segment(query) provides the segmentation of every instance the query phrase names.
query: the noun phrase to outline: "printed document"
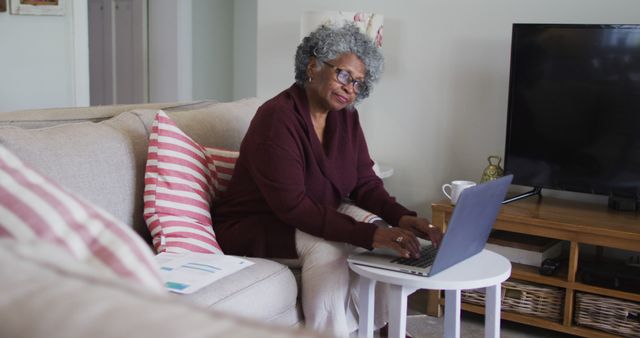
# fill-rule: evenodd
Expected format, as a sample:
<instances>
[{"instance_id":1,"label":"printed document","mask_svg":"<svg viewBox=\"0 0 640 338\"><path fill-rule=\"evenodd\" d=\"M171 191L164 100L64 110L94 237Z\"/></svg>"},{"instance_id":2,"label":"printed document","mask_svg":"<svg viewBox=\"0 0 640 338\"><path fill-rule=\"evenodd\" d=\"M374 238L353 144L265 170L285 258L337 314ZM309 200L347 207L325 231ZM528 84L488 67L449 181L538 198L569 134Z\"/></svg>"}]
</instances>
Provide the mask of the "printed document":
<instances>
[{"instance_id":1,"label":"printed document","mask_svg":"<svg viewBox=\"0 0 640 338\"><path fill-rule=\"evenodd\" d=\"M172 253L162 252L155 257L160 267L160 273L167 289L172 292L182 294L190 294L222 278L254 264L253 262L239 257L217 254L191 253Z\"/></svg>"}]
</instances>

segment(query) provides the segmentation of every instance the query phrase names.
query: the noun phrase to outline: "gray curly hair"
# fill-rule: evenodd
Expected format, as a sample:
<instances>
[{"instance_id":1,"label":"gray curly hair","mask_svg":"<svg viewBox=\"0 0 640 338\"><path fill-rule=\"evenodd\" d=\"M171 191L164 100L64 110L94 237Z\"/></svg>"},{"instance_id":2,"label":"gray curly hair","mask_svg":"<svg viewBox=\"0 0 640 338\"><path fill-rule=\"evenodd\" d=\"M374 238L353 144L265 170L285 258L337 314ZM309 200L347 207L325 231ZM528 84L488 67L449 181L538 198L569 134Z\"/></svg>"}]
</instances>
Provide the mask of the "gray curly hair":
<instances>
[{"instance_id":1,"label":"gray curly hair","mask_svg":"<svg viewBox=\"0 0 640 338\"><path fill-rule=\"evenodd\" d=\"M348 23L342 26L323 25L305 37L297 48L295 59L295 77L296 83L304 88L308 81L308 75L306 71L308 65L311 57L315 57L318 61L318 67L322 67L323 61L330 61L345 53L354 53L364 63L366 71L364 81L366 88L357 95L356 102L368 97L375 82L377 82L382 72L384 59L381 53L370 38L363 34L356 25L352 23Z\"/></svg>"}]
</instances>

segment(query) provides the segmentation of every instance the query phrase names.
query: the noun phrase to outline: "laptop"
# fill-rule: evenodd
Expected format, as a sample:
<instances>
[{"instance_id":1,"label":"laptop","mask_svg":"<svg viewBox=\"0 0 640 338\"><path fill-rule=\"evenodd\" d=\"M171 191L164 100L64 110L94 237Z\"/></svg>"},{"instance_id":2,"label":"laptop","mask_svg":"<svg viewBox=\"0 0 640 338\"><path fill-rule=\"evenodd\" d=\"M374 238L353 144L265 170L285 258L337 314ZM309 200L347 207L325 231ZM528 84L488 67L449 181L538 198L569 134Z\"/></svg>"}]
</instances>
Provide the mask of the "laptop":
<instances>
[{"instance_id":1,"label":"laptop","mask_svg":"<svg viewBox=\"0 0 640 338\"><path fill-rule=\"evenodd\" d=\"M432 276L482 251L485 245L513 177L512 174L501 178L477 185L463 190L454 209L446 232L437 250L428 240L420 239L421 245L421 257L416 259L403 258L393 250L385 248L380 248L365 252L351 254L348 258L348 262L355 264L380 268L400 272L423 276Z\"/></svg>"}]
</instances>

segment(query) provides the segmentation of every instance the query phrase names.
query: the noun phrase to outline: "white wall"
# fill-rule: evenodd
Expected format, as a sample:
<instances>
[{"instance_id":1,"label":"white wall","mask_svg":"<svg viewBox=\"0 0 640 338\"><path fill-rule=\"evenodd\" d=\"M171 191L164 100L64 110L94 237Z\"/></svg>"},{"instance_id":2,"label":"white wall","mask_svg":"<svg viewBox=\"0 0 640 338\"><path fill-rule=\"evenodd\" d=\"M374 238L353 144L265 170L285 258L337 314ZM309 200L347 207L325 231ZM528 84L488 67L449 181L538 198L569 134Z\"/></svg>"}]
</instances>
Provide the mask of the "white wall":
<instances>
[{"instance_id":1,"label":"white wall","mask_svg":"<svg viewBox=\"0 0 640 338\"><path fill-rule=\"evenodd\" d=\"M257 12L258 4L258 0L236 0L234 3L234 31L233 56L234 60L233 67L233 99L256 96L257 94L257 60L259 56L258 49L258 25L259 18Z\"/></svg>"},{"instance_id":2,"label":"white wall","mask_svg":"<svg viewBox=\"0 0 640 338\"><path fill-rule=\"evenodd\" d=\"M234 5L232 1L224 0L193 0L193 98L197 100L202 99L215 99L221 101L232 101L233 91L233 13Z\"/></svg>"},{"instance_id":3,"label":"white wall","mask_svg":"<svg viewBox=\"0 0 640 338\"><path fill-rule=\"evenodd\" d=\"M66 1L66 13L62 16L11 15L9 11L0 14L0 63L3 69L0 78L0 111L81 105L88 105L89 99L88 74L88 41L86 35L87 26L86 22L87 10L86 0ZM74 9L81 14L74 16Z\"/></svg>"},{"instance_id":4,"label":"white wall","mask_svg":"<svg viewBox=\"0 0 640 338\"><path fill-rule=\"evenodd\" d=\"M224 101L236 98L255 95L256 61L256 0L234 2L226 0L155 0L149 2L149 99L153 102L186 101L194 99L215 99ZM68 0L65 16L19 16L0 12L0 40L0 63L4 65L0 83L0 111L72 106L86 106L90 103L87 13L88 9L87 0ZM234 76L239 78L236 95ZM239 62L235 62L234 53L239 56Z\"/></svg>"},{"instance_id":5,"label":"white wall","mask_svg":"<svg viewBox=\"0 0 640 338\"><path fill-rule=\"evenodd\" d=\"M483 1L471 0L405 0L401 1L367 0L342 1L338 0L272 0L257 2L257 95L267 99L293 83L293 57L299 38L299 20L304 10L361 10L383 14L385 18L383 50L386 60L386 71L371 97L358 107L373 158L394 166L395 175L385 181L388 190L409 207L430 217L430 203L441 198L440 186L454 178L478 180L487 164L487 155L504 153L511 26L513 22L604 23L640 23L640 3L636 0L487 0ZM576 194L566 194L572 198L585 198Z\"/></svg>"},{"instance_id":6,"label":"white wall","mask_svg":"<svg viewBox=\"0 0 640 338\"><path fill-rule=\"evenodd\" d=\"M173 0L155 0L148 3L149 27L148 35L149 47L149 102L163 102L186 101L193 100L193 90L192 9L192 0L177 1Z\"/></svg>"},{"instance_id":7,"label":"white wall","mask_svg":"<svg viewBox=\"0 0 640 338\"><path fill-rule=\"evenodd\" d=\"M149 2L149 85L151 102L162 102L212 99L228 101L233 99L233 90L234 2L226 0L155 0Z\"/></svg>"}]
</instances>

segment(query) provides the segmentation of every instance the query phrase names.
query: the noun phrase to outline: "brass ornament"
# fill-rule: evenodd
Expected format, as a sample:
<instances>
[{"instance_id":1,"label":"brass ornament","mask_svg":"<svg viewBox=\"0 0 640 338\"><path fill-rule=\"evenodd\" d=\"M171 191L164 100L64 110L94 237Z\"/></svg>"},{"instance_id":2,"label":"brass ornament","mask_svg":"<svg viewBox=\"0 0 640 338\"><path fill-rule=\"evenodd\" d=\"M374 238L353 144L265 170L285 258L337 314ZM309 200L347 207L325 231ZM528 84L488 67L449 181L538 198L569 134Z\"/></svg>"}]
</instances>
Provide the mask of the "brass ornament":
<instances>
[{"instance_id":1,"label":"brass ornament","mask_svg":"<svg viewBox=\"0 0 640 338\"><path fill-rule=\"evenodd\" d=\"M480 181L483 182L494 180L504 175L504 171L502 167L500 167L501 157L494 155L492 155L487 158L489 165L485 169L483 173ZM492 162L492 159L498 161L495 163Z\"/></svg>"}]
</instances>

